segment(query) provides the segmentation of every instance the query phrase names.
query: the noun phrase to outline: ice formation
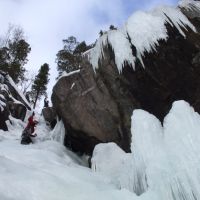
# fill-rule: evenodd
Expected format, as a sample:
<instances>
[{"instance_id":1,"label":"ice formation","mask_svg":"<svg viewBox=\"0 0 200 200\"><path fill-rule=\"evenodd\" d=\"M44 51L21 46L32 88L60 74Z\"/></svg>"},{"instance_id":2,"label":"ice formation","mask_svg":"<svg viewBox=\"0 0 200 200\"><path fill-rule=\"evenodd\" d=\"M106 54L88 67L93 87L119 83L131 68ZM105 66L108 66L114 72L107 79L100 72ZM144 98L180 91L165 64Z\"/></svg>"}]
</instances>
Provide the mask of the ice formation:
<instances>
[{"instance_id":1,"label":"ice formation","mask_svg":"<svg viewBox=\"0 0 200 200\"><path fill-rule=\"evenodd\" d=\"M160 199L173 200L193 200L200 199L200 194L199 190L200 184L199 180L200 172L199 139L200 141L200 117L185 101L179 101L174 103L171 110L164 120L163 128L158 120L153 116L143 111L135 111L132 118L132 131L133 137L132 150L138 164L138 159L143 161L142 166L137 164L137 173L145 175L145 182L142 183L148 186L148 190L153 190Z\"/></svg>"},{"instance_id":2,"label":"ice formation","mask_svg":"<svg viewBox=\"0 0 200 200\"><path fill-rule=\"evenodd\" d=\"M57 118L57 123L53 130L50 132L51 138L56 141L60 143L60 144L64 144L65 130L64 125L61 119L60 122Z\"/></svg>"},{"instance_id":3,"label":"ice formation","mask_svg":"<svg viewBox=\"0 0 200 200\"><path fill-rule=\"evenodd\" d=\"M5 132L0 130L0 197L1 200L64 200L68 199L73 200L81 200L85 199L90 200L112 200L110 199L119 200L123 199L126 200L134 199L135 195L127 190L118 190L115 185L110 183L107 177L92 172L81 158L74 153L65 148L62 144L52 139L49 129L46 125L43 117L36 113L36 117L40 123L36 126L37 137L33 138L35 144L25 145L21 145L20 142L21 133L26 124L20 120L11 117L12 124L9 123L9 131ZM57 127L57 131L53 131L59 135L59 130Z\"/></svg>"},{"instance_id":4,"label":"ice formation","mask_svg":"<svg viewBox=\"0 0 200 200\"><path fill-rule=\"evenodd\" d=\"M104 174L108 177L111 177L111 182L116 185L119 189L125 188L130 190L131 192L132 190L132 183L130 179L130 171L126 169L130 169L133 168L133 163L131 158L131 154L127 154L119 147L114 143L109 143L107 144L100 144L95 147L92 158L91 163L92 161L92 170L95 172L99 172Z\"/></svg>"},{"instance_id":5,"label":"ice formation","mask_svg":"<svg viewBox=\"0 0 200 200\"><path fill-rule=\"evenodd\" d=\"M101 172L110 177L112 181L116 183L118 187L128 189L136 194L141 198L138 199L165 200L195 200L200 199L200 183L199 179L200 175L200 149L199 145L200 141L200 115L187 103L183 101L176 101L173 105L169 113L165 118L163 126L157 118L151 114L142 110L134 110L132 118L132 129L131 127L132 137L131 154L127 154L112 144L102 144L96 147L94 153L92 161L94 166L92 170Z\"/></svg>"},{"instance_id":6,"label":"ice formation","mask_svg":"<svg viewBox=\"0 0 200 200\"><path fill-rule=\"evenodd\" d=\"M93 50L88 51L87 54L90 61L95 71L96 68L98 68L98 63L101 58L102 60L103 54L103 48L107 43L107 35L104 35L102 36L98 39L94 48L91 49Z\"/></svg>"},{"instance_id":7,"label":"ice formation","mask_svg":"<svg viewBox=\"0 0 200 200\"><path fill-rule=\"evenodd\" d=\"M169 113L165 118L162 126L159 120L154 116L143 110L134 110L132 117L132 125L131 129L132 135L131 153L126 153L114 143L100 144L95 147L92 159L92 171L84 166L87 164L79 157L67 149L63 146L64 124L60 121L51 133L42 116L35 114L39 122L36 128L37 137L33 138L34 144L25 146L20 144L20 136L26 124L20 120L10 117L12 123L8 122L8 126L9 132L0 131L0 159L1 163L0 168L0 199L26 200L27 198L31 200L42 200L57 199L64 200L67 198L79 200L85 199L92 200L108 199L121 200L195 200L200 199L200 183L199 179L200 175L200 157L199 153L200 149L199 145L200 141L200 115L187 103L183 101L179 101L174 103Z\"/></svg>"},{"instance_id":8,"label":"ice formation","mask_svg":"<svg viewBox=\"0 0 200 200\"><path fill-rule=\"evenodd\" d=\"M150 11L139 11L133 14L128 20L123 28L116 30L112 30L108 31L101 36L97 41L95 47L86 53L95 71L98 67L99 61L103 58L104 54L104 47L109 44L112 48L114 52L115 56L115 62L117 66L119 72L121 72L124 64L126 62L134 67L135 57L139 58L142 64L143 64L142 58L145 52L150 52L156 50L156 46L159 45L159 40L167 40L168 38L167 30L165 25L168 23L172 26L176 27L180 34L185 37L184 29L189 28L194 31L196 31L195 28L187 18L180 10L180 8L178 8L167 6L162 6L164 7L159 7ZM188 1L182 1L179 3L179 7L195 8L200 10L199 2L186 0ZM136 47L137 53L136 55L133 55L131 47L133 45Z\"/></svg>"},{"instance_id":9,"label":"ice formation","mask_svg":"<svg viewBox=\"0 0 200 200\"><path fill-rule=\"evenodd\" d=\"M199 1L191 0L182 0L178 2L179 7L181 7L191 10L197 10L195 9L199 10L200 8L200 2Z\"/></svg>"}]
</instances>

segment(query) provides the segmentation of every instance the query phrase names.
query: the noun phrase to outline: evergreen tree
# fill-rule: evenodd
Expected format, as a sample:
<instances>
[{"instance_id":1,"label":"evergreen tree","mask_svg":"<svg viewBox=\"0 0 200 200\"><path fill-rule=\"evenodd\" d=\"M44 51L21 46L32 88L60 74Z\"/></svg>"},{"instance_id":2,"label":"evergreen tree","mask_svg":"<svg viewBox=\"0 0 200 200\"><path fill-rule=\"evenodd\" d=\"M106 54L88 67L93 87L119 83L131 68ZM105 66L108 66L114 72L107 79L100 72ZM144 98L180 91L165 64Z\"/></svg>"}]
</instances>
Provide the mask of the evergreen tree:
<instances>
[{"instance_id":1,"label":"evergreen tree","mask_svg":"<svg viewBox=\"0 0 200 200\"><path fill-rule=\"evenodd\" d=\"M33 100L33 108L35 109L37 101L39 100L37 99L40 99L42 95L46 95L47 85L49 81L49 65L46 63L42 65L37 75L36 76L32 86L32 91L30 93Z\"/></svg>"},{"instance_id":2,"label":"evergreen tree","mask_svg":"<svg viewBox=\"0 0 200 200\"><path fill-rule=\"evenodd\" d=\"M79 43L76 38L77 37L72 36L68 37L68 38L63 40L64 46L64 48L63 49L71 53L73 53L73 52Z\"/></svg>"},{"instance_id":3,"label":"evergreen tree","mask_svg":"<svg viewBox=\"0 0 200 200\"><path fill-rule=\"evenodd\" d=\"M109 29L112 30L117 30L117 29L114 25L110 25Z\"/></svg>"},{"instance_id":4,"label":"evergreen tree","mask_svg":"<svg viewBox=\"0 0 200 200\"><path fill-rule=\"evenodd\" d=\"M85 42L86 41L84 41L80 43L77 40L74 36L71 36L67 38L69 39L63 40L63 49L59 51L58 52L56 56L57 57L56 59L57 67L59 74L59 76L61 76L63 71L65 71L68 73L75 70L79 69L79 66L81 62L81 54L87 50L91 48L91 46L87 46Z\"/></svg>"},{"instance_id":5,"label":"evergreen tree","mask_svg":"<svg viewBox=\"0 0 200 200\"><path fill-rule=\"evenodd\" d=\"M23 29L20 27L10 26L6 36L0 38L0 70L2 70L8 73L13 79L17 84L19 81L23 81L24 77L25 69L23 66L28 62L27 57L31 50L30 46L25 40Z\"/></svg>"}]
</instances>

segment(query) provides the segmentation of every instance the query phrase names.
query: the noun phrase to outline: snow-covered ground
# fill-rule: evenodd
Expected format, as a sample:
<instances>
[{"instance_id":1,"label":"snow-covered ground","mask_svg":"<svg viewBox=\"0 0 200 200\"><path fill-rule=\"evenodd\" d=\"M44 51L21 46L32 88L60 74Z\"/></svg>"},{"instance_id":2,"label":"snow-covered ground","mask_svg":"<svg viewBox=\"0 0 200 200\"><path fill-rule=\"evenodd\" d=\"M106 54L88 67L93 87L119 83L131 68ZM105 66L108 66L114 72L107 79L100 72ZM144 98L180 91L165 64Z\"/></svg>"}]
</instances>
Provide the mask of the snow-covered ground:
<instances>
[{"instance_id":1,"label":"snow-covered ground","mask_svg":"<svg viewBox=\"0 0 200 200\"><path fill-rule=\"evenodd\" d=\"M57 139L61 137L55 137L55 130L51 133L41 116L37 116L39 123L35 131L38 135L38 137L34 138L34 144L26 145L21 145L20 143L21 133L26 124L18 120L12 118L12 125L9 125L9 132L0 131L0 199L3 200L91 200L99 200L106 199L110 200L114 199L118 200L125 199L130 199L136 196L127 190L119 190L114 184L110 183L110 179L100 174L94 172L88 168L86 162L67 149L59 142L51 139L53 138ZM57 125L57 136L59 136L62 131L62 125L60 129Z\"/></svg>"},{"instance_id":2,"label":"snow-covered ground","mask_svg":"<svg viewBox=\"0 0 200 200\"><path fill-rule=\"evenodd\" d=\"M169 113L166 117L163 124L154 116L142 110L134 110L132 118L132 153L126 153L114 143L100 144L95 147L92 159L92 169L88 168L85 157L79 157L67 149L62 145L63 141L64 127L60 121L52 132L45 124L43 117L39 115L36 117L39 121L36 130L38 136L34 139L34 143L29 145L21 145L20 142L21 133L26 124L11 117L12 125L8 123L9 127L9 132L0 131L0 200L7 200L103 200L196 200L200 199L200 153L200 149L199 145L200 141L200 115L187 103L183 101L179 101L174 103Z\"/></svg>"},{"instance_id":3,"label":"snow-covered ground","mask_svg":"<svg viewBox=\"0 0 200 200\"><path fill-rule=\"evenodd\" d=\"M87 157L85 156L80 157L63 146L65 131L62 121L58 122L52 132L40 114L37 114L35 118L39 121L36 128L35 132L38 136L33 139L33 144L27 145L21 145L21 133L27 124L19 120L15 119L10 116L10 122L6 121L9 131L5 132L0 129L0 200L103 200L199 200L200 198L200 124L200 115L187 103L183 101L176 101L172 106L172 108L165 118L163 125L154 115L142 110L133 110L131 130L132 134L131 153L126 153L114 143L100 144L95 147L91 161L92 165L91 170L88 166ZM32 112L28 111L25 120L26 123ZM119 33L115 37L121 37Z\"/></svg>"}]
</instances>

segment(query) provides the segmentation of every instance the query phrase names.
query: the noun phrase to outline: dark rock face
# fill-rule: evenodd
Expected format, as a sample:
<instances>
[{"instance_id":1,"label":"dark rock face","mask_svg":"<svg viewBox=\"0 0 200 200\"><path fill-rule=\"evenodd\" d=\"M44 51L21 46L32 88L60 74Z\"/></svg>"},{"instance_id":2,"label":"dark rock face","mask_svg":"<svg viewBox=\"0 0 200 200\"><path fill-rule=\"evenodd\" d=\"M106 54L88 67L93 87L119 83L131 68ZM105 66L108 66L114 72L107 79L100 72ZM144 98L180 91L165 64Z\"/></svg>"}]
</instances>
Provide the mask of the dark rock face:
<instances>
[{"instance_id":1,"label":"dark rock face","mask_svg":"<svg viewBox=\"0 0 200 200\"><path fill-rule=\"evenodd\" d=\"M23 121L26 115L27 108L26 110L26 108L23 104L11 102L8 102L8 107L10 112L13 117L17 119L21 119Z\"/></svg>"},{"instance_id":2,"label":"dark rock face","mask_svg":"<svg viewBox=\"0 0 200 200\"><path fill-rule=\"evenodd\" d=\"M8 120L9 113L7 109L6 109L2 111L0 111L0 129L5 130L3 131L8 131L8 128L6 124L6 120Z\"/></svg>"},{"instance_id":3,"label":"dark rock face","mask_svg":"<svg viewBox=\"0 0 200 200\"><path fill-rule=\"evenodd\" d=\"M95 74L89 63L85 62L80 73L76 73L70 76L61 78L57 83L53 89L52 102L59 116L61 116L67 131L66 136L66 144L76 151L86 152L86 153L90 154L97 143L104 142L114 141L121 146L127 151L129 150L129 132L125 123L129 124L130 128L130 115L133 109L137 107L137 103L134 102L134 98L125 98L123 91L117 95L118 99L117 100L115 92L119 91L119 86L114 84L111 82L119 77L119 73L114 67L114 63L110 63L102 77L100 73Z\"/></svg>"},{"instance_id":4,"label":"dark rock face","mask_svg":"<svg viewBox=\"0 0 200 200\"><path fill-rule=\"evenodd\" d=\"M51 127L52 128L54 128L56 124L57 120L56 119L56 115L57 117L55 109L51 107L45 107L44 109L43 107L42 113L45 120Z\"/></svg>"},{"instance_id":5,"label":"dark rock face","mask_svg":"<svg viewBox=\"0 0 200 200\"><path fill-rule=\"evenodd\" d=\"M158 117L162 121L164 117L168 112L172 104L176 100L184 100L188 102L200 113L200 95L199 97L200 83L199 77L200 71L200 61L199 57L200 51L200 34L192 32L193 31L185 32L188 37L185 38L179 34L178 30L175 29L168 25L168 32L169 38L166 42L161 40L157 48L157 52L145 54L144 60L145 70L138 61L136 65L136 70L134 71L127 65L123 70L123 75L130 84L129 90L136 99L140 102L141 108L148 111ZM135 82L134 86L131 82ZM200 23L198 27L200 28Z\"/></svg>"},{"instance_id":6,"label":"dark rock face","mask_svg":"<svg viewBox=\"0 0 200 200\"><path fill-rule=\"evenodd\" d=\"M186 39L181 35L177 29L167 24L167 28L169 37L167 41L159 41L159 45L156 52L149 53L145 53L143 60L145 68L141 65L140 60L136 60L135 71L131 66L125 65L120 75L115 64L114 54L110 46L104 47L104 57L99 63L99 67L95 74L90 64L84 59L80 73L76 73L70 76L63 77L58 81L53 90L52 101L57 113L63 120L66 130L66 139L65 144L74 150L91 154L94 147L97 143L104 142L115 142L127 152L129 151L131 135L130 130L131 125L130 118L134 109L140 108L150 112L156 116L162 121L164 117L170 109L172 102L176 100L187 100L200 114L200 36L199 32L196 33L190 30L187 32L183 30L186 35ZM188 16L192 23L196 26L197 30L200 30L199 16L194 14ZM135 49L133 46L133 52L135 55Z\"/></svg>"}]
</instances>

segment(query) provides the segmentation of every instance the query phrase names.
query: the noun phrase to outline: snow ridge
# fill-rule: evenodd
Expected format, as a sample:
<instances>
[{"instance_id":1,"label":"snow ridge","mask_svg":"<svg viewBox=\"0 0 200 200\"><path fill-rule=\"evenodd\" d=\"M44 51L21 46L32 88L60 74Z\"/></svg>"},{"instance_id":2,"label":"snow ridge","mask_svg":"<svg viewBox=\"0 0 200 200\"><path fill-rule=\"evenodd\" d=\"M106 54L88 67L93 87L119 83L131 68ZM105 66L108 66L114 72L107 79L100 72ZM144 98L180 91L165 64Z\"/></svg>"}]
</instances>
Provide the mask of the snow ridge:
<instances>
[{"instance_id":1,"label":"snow ridge","mask_svg":"<svg viewBox=\"0 0 200 200\"><path fill-rule=\"evenodd\" d=\"M119 73L121 72L125 62L131 65L135 69L135 64L136 57L140 60L143 65L142 57L144 57L144 53L147 52L156 51L156 48L159 44L159 40L167 40L168 36L166 27L166 23L169 23L171 26L176 27L180 34L185 38L185 34L183 30L189 28L195 32L196 30L195 28L187 18L181 11L180 8L177 8L169 6L161 6L149 11L139 11L133 14L127 21L123 28L116 30L110 30L105 33L98 39L94 48L87 52L89 60L93 67L94 71L98 68L98 63L104 56L103 48L109 44L113 49L115 56L115 62L117 66ZM184 6L188 7L192 7L200 10L200 2L186 0L179 3L179 7ZM134 57L131 47L133 45L136 47L137 53Z\"/></svg>"},{"instance_id":2,"label":"snow ridge","mask_svg":"<svg viewBox=\"0 0 200 200\"><path fill-rule=\"evenodd\" d=\"M62 77L71 76L72 75L80 72L80 69L67 73L65 70L59 78L60 80Z\"/></svg>"}]
</instances>

